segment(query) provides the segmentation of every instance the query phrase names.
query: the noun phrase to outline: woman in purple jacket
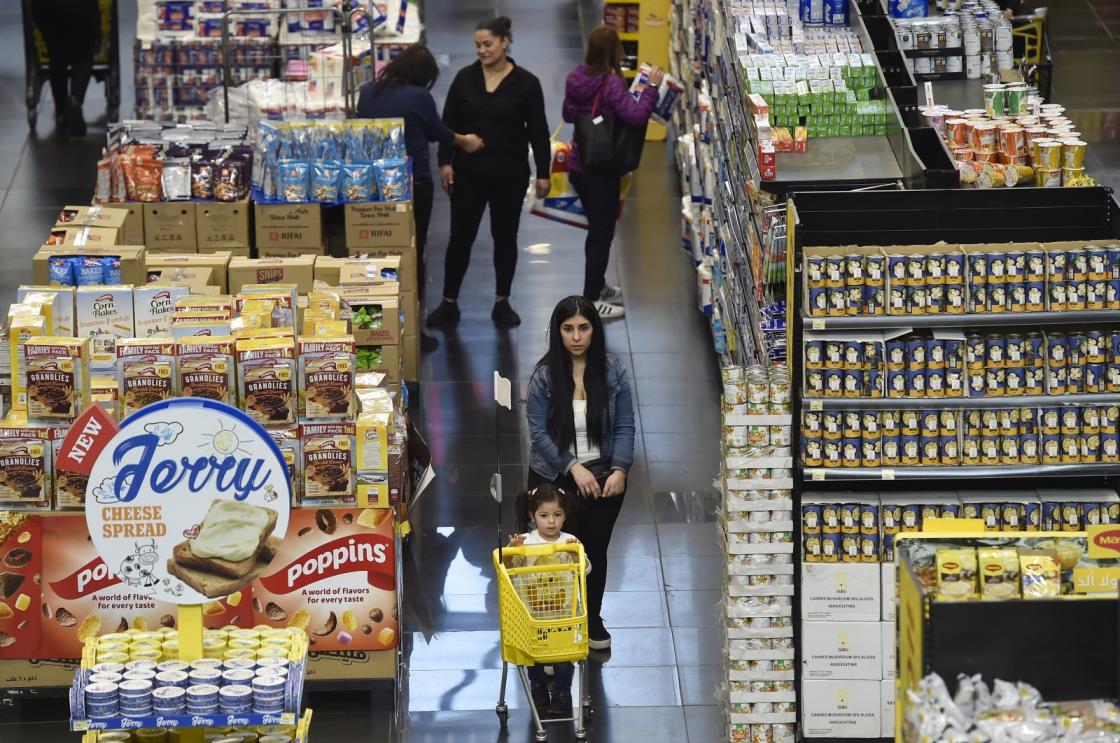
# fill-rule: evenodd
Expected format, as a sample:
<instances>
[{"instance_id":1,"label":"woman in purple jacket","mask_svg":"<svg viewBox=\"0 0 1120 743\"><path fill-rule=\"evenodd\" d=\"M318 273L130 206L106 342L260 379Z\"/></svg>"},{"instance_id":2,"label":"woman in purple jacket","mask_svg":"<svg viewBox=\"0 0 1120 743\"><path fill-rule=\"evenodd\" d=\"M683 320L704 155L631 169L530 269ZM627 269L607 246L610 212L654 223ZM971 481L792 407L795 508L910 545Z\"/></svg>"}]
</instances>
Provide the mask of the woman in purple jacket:
<instances>
[{"instance_id":1,"label":"woman in purple jacket","mask_svg":"<svg viewBox=\"0 0 1120 743\"><path fill-rule=\"evenodd\" d=\"M564 121L571 123L580 115L594 114L614 117L627 124L638 127L645 126L658 99L658 87L663 77L663 70L655 67L649 74L650 83L637 100L631 95L621 74L620 63L623 51L619 36L613 28L600 25L589 37L584 64L576 68L568 75L562 113ZM594 303L602 319L616 319L624 316L621 287L605 285L605 277L620 199L621 174L590 172L582 167L578 151L573 142L569 163L570 180L578 195L588 220L588 232L585 244L585 273L583 296Z\"/></svg>"}]
</instances>

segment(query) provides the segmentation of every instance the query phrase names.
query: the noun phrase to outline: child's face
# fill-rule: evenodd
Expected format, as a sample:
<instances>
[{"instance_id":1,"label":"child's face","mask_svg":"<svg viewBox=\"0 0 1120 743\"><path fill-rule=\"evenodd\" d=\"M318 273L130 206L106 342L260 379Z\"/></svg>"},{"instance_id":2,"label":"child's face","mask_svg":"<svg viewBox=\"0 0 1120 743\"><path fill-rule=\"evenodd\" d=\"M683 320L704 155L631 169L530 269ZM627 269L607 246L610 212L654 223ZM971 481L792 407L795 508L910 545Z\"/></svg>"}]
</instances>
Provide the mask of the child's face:
<instances>
[{"instance_id":1,"label":"child's face","mask_svg":"<svg viewBox=\"0 0 1120 743\"><path fill-rule=\"evenodd\" d=\"M565 511L559 502L553 501L539 504L533 515L535 526L542 537L546 539L554 539L559 535L563 528L565 520Z\"/></svg>"}]
</instances>

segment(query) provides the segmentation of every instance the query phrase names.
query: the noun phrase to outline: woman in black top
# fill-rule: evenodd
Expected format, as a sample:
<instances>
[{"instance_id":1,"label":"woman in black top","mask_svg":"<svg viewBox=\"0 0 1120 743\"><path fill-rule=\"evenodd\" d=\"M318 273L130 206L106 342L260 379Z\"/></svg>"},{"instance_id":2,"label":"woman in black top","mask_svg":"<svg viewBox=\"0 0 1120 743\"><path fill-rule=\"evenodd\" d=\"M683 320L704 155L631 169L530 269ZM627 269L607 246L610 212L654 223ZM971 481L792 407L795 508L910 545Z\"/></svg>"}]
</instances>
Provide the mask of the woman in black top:
<instances>
[{"instance_id":1,"label":"woman in black top","mask_svg":"<svg viewBox=\"0 0 1120 743\"><path fill-rule=\"evenodd\" d=\"M413 162L413 196L416 233L418 291L423 301L426 279L425 248L433 203L434 187L430 162L429 143L434 142L459 148L468 153L478 152L485 144L477 134L459 134L448 128L438 116L435 102L430 92L438 77L439 68L431 52L421 43L407 48L380 72L376 81L361 87L357 108L358 116L364 118L403 118L405 122L405 136L407 151ZM439 346L435 339L422 333L421 346L425 352Z\"/></svg>"},{"instance_id":2,"label":"woman in black top","mask_svg":"<svg viewBox=\"0 0 1120 743\"><path fill-rule=\"evenodd\" d=\"M496 299L491 316L497 327L508 328L520 325L520 318L508 304L517 260L517 234L529 171L526 148L532 145L536 171L536 193L543 198L550 188L550 141L540 80L506 56L511 42L511 21L503 16L479 23L474 36L479 61L459 71L448 91L442 119L452 131L477 133L487 145L477 153L454 152L450 146L439 146L440 175L443 186L451 196L451 232L446 256L443 301L426 319L429 327L454 326L461 316L457 301L482 216L489 205L496 277Z\"/></svg>"}]
</instances>

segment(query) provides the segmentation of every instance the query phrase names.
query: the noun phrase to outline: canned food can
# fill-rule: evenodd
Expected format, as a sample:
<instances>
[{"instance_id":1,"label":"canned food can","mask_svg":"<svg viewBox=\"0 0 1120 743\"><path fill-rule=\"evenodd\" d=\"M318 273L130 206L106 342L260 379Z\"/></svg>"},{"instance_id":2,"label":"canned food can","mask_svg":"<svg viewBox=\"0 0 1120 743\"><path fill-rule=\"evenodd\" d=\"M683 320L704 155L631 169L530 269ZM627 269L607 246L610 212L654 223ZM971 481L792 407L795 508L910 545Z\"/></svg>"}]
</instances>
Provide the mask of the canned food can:
<instances>
[{"instance_id":1,"label":"canned food can","mask_svg":"<svg viewBox=\"0 0 1120 743\"><path fill-rule=\"evenodd\" d=\"M1060 513L1060 527L1062 531L1079 531L1081 527L1081 503L1071 502L1059 503Z\"/></svg>"},{"instance_id":2,"label":"canned food can","mask_svg":"<svg viewBox=\"0 0 1120 743\"><path fill-rule=\"evenodd\" d=\"M843 383L844 371L836 369L827 369L823 371L824 387L824 395L827 397L842 397L844 381Z\"/></svg>"},{"instance_id":3,"label":"canned food can","mask_svg":"<svg viewBox=\"0 0 1120 743\"><path fill-rule=\"evenodd\" d=\"M907 363L908 356L906 342L899 340L891 340L886 342L886 360L888 369L901 369L905 367Z\"/></svg>"},{"instance_id":4,"label":"canned food can","mask_svg":"<svg viewBox=\"0 0 1120 743\"><path fill-rule=\"evenodd\" d=\"M860 561L859 538L859 534L841 534L841 541L842 549L841 558L841 562L849 563Z\"/></svg>"},{"instance_id":5,"label":"canned food can","mask_svg":"<svg viewBox=\"0 0 1120 743\"><path fill-rule=\"evenodd\" d=\"M979 435L982 430L982 424L981 411L975 409L963 411L962 416L962 423L965 433L969 433Z\"/></svg>"},{"instance_id":6,"label":"canned food can","mask_svg":"<svg viewBox=\"0 0 1120 743\"><path fill-rule=\"evenodd\" d=\"M826 261L824 256L820 255L812 255L806 257L807 284L810 288L826 287Z\"/></svg>"},{"instance_id":7,"label":"canned food can","mask_svg":"<svg viewBox=\"0 0 1120 743\"><path fill-rule=\"evenodd\" d=\"M1061 409L1061 419L1060 432L1064 434L1075 434L1080 433L1080 419L1079 408L1072 406L1066 406Z\"/></svg>"},{"instance_id":8,"label":"canned food can","mask_svg":"<svg viewBox=\"0 0 1120 743\"><path fill-rule=\"evenodd\" d=\"M861 439L857 437L842 439L842 466L849 468L859 468L861 459Z\"/></svg>"},{"instance_id":9,"label":"canned food can","mask_svg":"<svg viewBox=\"0 0 1120 743\"><path fill-rule=\"evenodd\" d=\"M903 434L916 435L920 433L920 414L914 410L903 410L900 417L901 421L901 429Z\"/></svg>"},{"instance_id":10,"label":"canned food can","mask_svg":"<svg viewBox=\"0 0 1120 743\"><path fill-rule=\"evenodd\" d=\"M1020 510L1023 504L1015 503L1004 503L1000 505L1000 525L1002 531L1021 531L1021 515Z\"/></svg>"},{"instance_id":11,"label":"canned food can","mask_svg":"<svg viewBox=\"0 0 1120 743\"><path fill-rule=\"evenodd\" d=\"M889 314L906 314L907 310L907 286L892 285L889 289L888 296L888 302Z\"/></svg>"},{"instance_id":12,"label":"canned food can","mask_svg":"<svg viewBox=\"0 0 1120 743\"><path fill-rule=\"evenodd\" d=\"M956 519L961 517L961 505L957 503L945 503L940 505L939 514L940 518L949 518Z\"/></svg>"},{"instance_id":13,"label":"canned food can","mask_svg":"<svg viewBox=\"0 0 1120 743\"><path fill-rule=\"evenodd\" d=\"M825 341L824 346L824 364L825 368L834 369L839 369L843 368L844 354L844 344L840 341Z\"/></svg>"},{"instance_id":14,"label":"canned food can","mask_svg":"<svg viewBox=\"0 0 1120 743\"><path fill-rule=\"evenodd\" d=\"M966 309L966 295L964 285L959 283L948 283L943 288L943 297L939 304L940 308L945 312L949 314L963 314Z\"/></svg>"},{"instance_id":15,"label":"canned food can","mask_svg":"<svg viewBox=\"0 0 1120 743\"><path fill-rule=\"evenodd\" d=\"M1025 260L1025 277L1028 282L1040 282L1044 281L1046 274L1046 255L1044 251L1040 250L1029 250L1024 252Z\"/></svg>"},{"instance_id":16,"label":"canned food can","mask_svg":"<svg viewBox=\"0 0 1120 743\"><path fill-rule=\"evenodd\" d=\"M824 411L821 422L822 428L822 434L825 439L837 439L841 437L843 414L839 411Z\"/></svg>"},{"instance_id":17,"label":"canned food can","mask_svg":"<svg viewBox=\"0 0 1120 743\"><path fill-rule=\"evenodd\" d=\"M860 417L859 429L866 435L870 434L876 436L880 435L881 428L878 411L863 411Z\"/></svg>"},{"instance_id":18,"label":"canned food can","mask_svg":"<svg viewBox=\"0 0 1120 743\"><path fill-rule=\"evenodd\" d=\"M881 460L882 466L897 466L901 464L901 449L900 436L897 434L884 434L881 439Z\"/></svg>"},{"instance_id":19,"label":"canned food can","mask_svg":"<svg viewBox=\"0 0 1120 743\"><path fill-rule=\"evenodd\" d=\"M1027 291L1025 283L1008 284L1007 299L1008 311L1017 313L1026 311L1026 301Z\"/></svg>"},{"instance_id":20,"label":"canned food can","mask_svg":"<svg viewBox=\"0 0 1120 743\"><path fill-rule=\"evenodd\" d=\"M980 503L970 502L962 504L961 513L961 518L968 519L980 519Z\"/></svg>"},{"instance_id":21,"label":"canned food can","mask_svg":"<svg viewBox=\"0 0 1120 743\"><path fill-rule=\"evenodd\" d=\"M855 398L861 396L863 387L863 374L865 373L858 370L846 370L842 372L843 379L842 382L842 395L845 397L851 397Z\"/></svg>"},{"instance_id":22,"label":"canned food can","mask_svg":"<svg viewBox=\"0 0 1120 743\"><path fill-rule=\"evenodd\" d=\"M1038 429L1038 410L1032 407L1027 407L1018 409L1018 427L1019 433L1036 433Z\"/></svg>"},{"instance_id":23,"label":"canned food can","mask_svg":"<svg viewBox=\"0 0 1120 743\"><path fill-rule=\"evenodd\" d=\"M980 438L980 463L984 465L998 465L1000 462L1000 451L999 440L1001 438L997 435L982 435Z\"/></svg>"},{"instance_id":24,"label":"canned food can","mask_svg":"<svg viewBox=\"0 0 1120 743\"><path fill-rule=\"evenodd\" d=\"M926 285L926 263L925 256L919 254L917 255L909 255L906 262L907 272L907 286Z\"/></svg>"},{"instance_id":25,"label":"canned food can","mask_svg":"<svg viewBox=\"0 0 1120 743\"><path fill-rule=\"evenodd\" d=\"M1112 279L1107 284L1107 309L1120 309L1120 279Z\"/></svg>"},{"instance_id":26,"label":"canned food can","mask_svg":"<svg viewBox=\"0 0 1120 743\"><path fill-rule=\"evenodd\" d=\"M819 411L806 411L802 412L802 431L803 435L820 435L823 429L823 414Z\"/></svg>"},{"instance_id":27,"label":"canned food can","mask_svg":"<svg viewBox=\"0 0 1120 743\"><path fill-rule=\"evenodd\" d=\"M926 303L927 313L932 314L937 314L945 311L945 285L932 285L927 287L926 298Z\"/></svg>"},{"instance_id":28,"label":"canned food can","mask_svg":"<svg viewBox=\"0 0 1120 743\"><path fill-rule=\"evenodd\" d=\"M893 547L895 538L895 533L884 533L881 538L881 555L883 560L889 562L893 561L894 555Z\"/></svg>"},{"instance_id":29,"label":"canned food can","mask_svg":"<svg viewBox=\"0 0 1120 743\"><path fill-rule=\"evenodd\" d=\"M1024 394L1025 384L1025 374L1026 370L1022 368L1010 368L1005 370L1005 394L1008 396L1018 396Z\"/></svg>"},{"instance_id":30,"label":"canned food can","mask_svg":"<svg viewBox=\"0 0 1120 743\"><path fill-rule=\"evenodd\" d=\"M887 397L892 398L901 398L906 397L908 385L907 378L908 371L904 369L899 369L895 370L888 370L886 378L887 384Z\"/></svg>"},{"instance_id":31,"label":"canned food can","mask_svg":"<svg viewBox=\"0 0 1120 743\"><path fill-rule=\"evenodd\" d=\"M825 256L825 286L832 288L842 288L845 283L845 261L843 255L833 254Z\"/></svg>"},{"instance_id":32,"label":"canned food can","mask_svg":"<svg viewBox=\"0 0 1120 743\"><path fill-rule=\"evenodd\" d=\"M943 435L939 437L939 463L942 465L956 465L960 464L960 453L958 440L955 435Z\"/></svg>"},{"instance_id":33,"label":"canned food can","mask_svg":"<svg viewBox=\"0 0 1120 743\"><path fill-rule=\"evenodd\" d=\"M1067 281L1059 279L1051 279L1049 283L1049 310L1055 312L1066 311L1068 307L1066 299L1066 287Z\"/></svg>"},{"instance_id":34,"label":"canned food can","mask_svg":"<svg viewBox=\"0 0 1120 743\"><path fill-rule=\"evenodd\" d=\"M1020 251L1011 251L1006 254L1005 267L1005 274L1009 281L1016 282L1020 282L1025 279L1026 269L1026 256L1024 252Z\"/></svg>"},{"instance_id":35,"label":"canned food can","mask_svg":"<svg viewBox=\"0 0 1120 743\"><path fill-rule=\"evenodd\" d=\"M1116 405L1103 406L1099 415L1101 430L1106 433L1116 432L1118 429L1118 416L1120 416L1120 408Z\"/></svg>"},{"instance_id":36,"label":"canned food can","mask_svg":"<svg viewBox=\"0 0 1120 743\"><path fill-rule=\"evenodd\" d=\"M882 454L881 437L865 434L862 438L862 454L861 461L863 467L869 467L873 468L880 467L882 462Z\"/></svg>"},{"instance_id":37,"label":"canned food can","mask_svg":"<svg viewBox=\"0 0 1120 743\"><path fill-rule=\"evenodd\" d=\"M861 369L863 361L863 346L862 342L856 341L846 341L843 345L843 354L842 363L844 369Z\"/></svg>"},{"instance_id":38,"label":"canned food can","mask_svg":"<svg viewBox=\"0 0 1120 743\"><path fill-rule=\"evenodd\" d=\"M1062 416L1060 408L1052 407L1042 409L1041 420L1041 431L1045 434L1056 434L1060 432L1062 423Z\"/></svg>"},{"instance_id":39,"label":"canned food can","mask_svg":"<svg viewBox=\"0 0 1120 743\"><path fill-rule=\"evenodd\" d=\"M964 255L960 253L950 253L943 256L944 268L944 272L946 283L962 283L965 275L965 262Z\"/></svg>"},{"instance_id":40,"label":"canned food can","mask_svg":"<svg viewBox=\"0 0 1120 743\"><path fill-rule=\"evenodd\" d=\"M977 334L966 335L965 342L966 366L970 369L983 369L987 361L987 342L984 336Z\"/></svg>"},{"instance_id":41,"label":"canned food can","mask_svg":"<svg viewBox=\"0 0 1120 743\"><path fill-rule=\"evenodd\" d=\"M909 312L913 314L925 314L929 308L929 302L928 298L929 294L927 287L910 285L906 288L907 292L907 307Z\"/></svg>"},{"instance_id":42,"label":"canned food can","mask_svg":"<svg viewBox=\"0 0 1120 743\"><path fill-rule=\"evenodd\" d=\"M994 397L1003 396L1007 393L1006 380L1006 370L1002 368L988 368L985 373L985 395Z\"/></svg>"},{"instance_id":43,"label":"canned food can","mask_svg":"<svg viewBox=\"0 0 1120 743\"><path fill-rule=\"evenodd\" d=\"M992 409L985 409L981 411L981 426L984 434L994 434L999 432L1000 428L999 411Z\"/></svg>"},{"instance_id":44,"label":"canned food can","mask_svg":"<svg viewBox=\"0 0 1120 743\"><path fill-rule=\"evenodd\" d=\"M880 254L870 254L864 257L864 266L866 274L865 282L867 286L873 286L880 287L884 285L884 271L885 257Z\"/></svg>"},{"instance_id":45,"label":"canned food can","mask_svg":"<svg viewBox=\"0 0 1120 743\"><path fill-rule=\"evenodd\" d=\"M1106 270L1108 278L1116 279L1120 279L1120 245L1116 244L1105 245L1107 269Z\"/></svg>"},{"instance_id":46,"label":"canned food can","mask_svg":"<svg viewBox=\"0 0 1120 743\"><path fill-rule=\"evenodd\" d=\"M813 317L825 317L828 313L828 289L821 287L814 287L809 289L809 314Z\"/></svg>"},{"instance_id":47,"label":"canned food can","mask_svg":"<svg viewBox=\"0 0 1120 743\"><path fill-rule=\"evenodd\" d=\"M945 370L945 388L947 397L964 397L964 388L963 373L961 369L953 368L949 368Z\"/></svg>"},{"instance_id":48,"label":"canned food can","mask_svg":"<svg viewBox=\"0 0 1120 743\"><path fill-rule=\"evenodd\" d=\"M920 459L921 464L925 466L933 466L939 464L941 459L940 444L939 436L936 434L923 434L920 437L920 448L921 452Z\"/></svg>"},{"instance_id":49,"label":"canned food can","mask_svg":"<svg viewBox=\"0 0 1120 743\"><path fill-rule=\"evenodd\" d=\"M1000 448L1000 464L1008 465L1019 464L1020 462L1018 445L1019 443L1017 434L1006 434L1001 437Z\"/></svg>"},{"instance_id":50,"label":"canned food can","mask_svg":"<svg viewBox=\"0 0 1120 743\"><path fill-rule=\"evenodd\" d=\"M1102 331L1092 330L1085 333L1084 352L1086 360L1090 363L1104 363L1106 360L1106 347L1108 344Z\"/></svg>"},{"instance_id":51,"label":"canned food can","mask_svg":"<svg viewBox=\"0 0 1120 743\"><path fill-rule=\"evenodd\" d=\"M1019 505L1020 529L1024 531L1033 532L1039 531L1041 527L1041 504L1037 502L1027 502Z\"/></svg>"},{"instance_id":52,"label":"canned food can","mask_svg":"<svg viewBox=\"0 0 1120 743\"><path fill-rule=\"evenodd\" d=\"M844 437L859 437L861 430L861 415L859 411L850 410L842 412L842 433Z\"/></svg>"},{"instance_id":53,"label":"canned food can","mask_svg":"<svg viewBox=\"0 0 1120 743\"><path fill-rule=\"evenodd\" d=\"M1115 431L1101 433L1101 452L1100 461L1107 463L1115 463L1120 462L1120 435ZM1115 521L1111 523L1120 523Z\"/></svg>"},{"instance_id":54,"label":"canned food can","mask_svg":"<svg viewBox=\"0 0 1120 743\"><path fill-rule=\"evenodd\" d=\"M802 457L804 465L808 467L819 467L823 466L823 440L818 436L805 436L802 440L802 448L803 452Z\"/></svg>"},{"instance_id":55,"label":"canned food can","mask_svg":"<svg viewBox=\"0 0 1120 743\"><path fill-rule=\"evenodd\" d=\"M1087 258L1087 278L1094 280L1103 280L1110 277L1108 254L1104 246L1089 246L1086 248ZM1082 167L1078 165L1068 167Z\"/></svg>"},{"instance_id":56,"label":"canned food can","mask_svg":"<svg viewBox=\"0 0 1120 743\"><path fill-rule=\"evenodd\" d=\"M1075 464L1081 462L1081 447L1080 434L1066 434L1064 433L1059 435L1059 441L1061 453L1060 458L1061 463L1066 464Z\"/></svg>"},{"instance_id":57,"label":"canned food can","mask_svg":"<svg viewBox=\"0 0 1120 743\"><path fill-rule=\"evenodd\" d=\"M1097 502L1080 503L1081 511L1081 523L1086 526L1093 526L1107 523L1107 508L1104 509L1104 520L1102 520L1102 504Z\"/></svg>"},{"instance_id":58,"label":"canned food can","mask_svg":"<svg viewBox=\"0 0 1120 743\"><path fill-rule=\"evenodd\" d=\"M1068 251L1068 270L1069 278L1076 281L1085 281L1088 277L1088 251L1083 248L1074 248Z\"/></svg>"},{"instance_id":59,"label":"canned food can","mask_svg":"<svg viewBox=\"0 0 1120 743\"><path fill-rule=\"evenodd\" d=\"M970 284L968 292L968 313L974 314L979 313L984 313L988 311L988 294L986 282L983 284Z\"/></svg>"},{"instance_id":60,"label":"canned food can","mask_svg":"<svg viewBox=\"0 0 1120 743\"><path fill-rule=\"evenodd\" d=\"M1061 504L1053 501L1046 501L1041 503L1042 521L1042 530L1047 531L1056 531L1061 529Z\"/></svg>"},{"instance_id":61,"label":"canned food can","mask_svg":"<svg viewBox=\"0 0 1120 743\"><path fill-rule=\"evenodd\" d=\"M939 411L935 410L921 410L919 416L919 429L922 434L937 434L939 431Z\"/></svg>"},{"instance_id":62,"label":"canned food can","mask_svg":"<svg viewBox=\"0 0 1120 743\"><path fill-rule=\"evenodd\" d=\"M1039 464L1038 438L1037 434L1029 434L1020 434L1019 439L1019 451L1022 464Z\"/></svg>"},{"instance_id":63,"label":"canned food can","mask_svg":"<svg viewBox=\"0 0 1120 743\"><path fill-rule=\"evenodd\" d=\"M946 279L945 270L945 254L933 253L925 256L924 269L925 283L928 285L939 285L944 284Z\"/></svg>"},{"instance_id":64,"label":"canned food can","mask_svg":"<svg viewBox=\"0 0 1120 743\"><path fill-rule=\"evenodd\" d=\"M1048 358L1051 369L1066 366L1069 360L1069 355L1070 349L1069 340L1065 335L1057 333L1052 334L1048 333L1046 337Z\"/></svg>"},{"instance_id":65,"label":"canned food can","mask_svg":"<svg viewBox=\"0 0 1120 743\"><path fill-rule=\"evenodd\" d=\"M824 380L825 370L817 369L806 369L805 382L806 392L808 396L813 397L823 396L824 392L825 384Z\"/></svg>"},{"instance_id":66,"label":"canned food can","mask_svg":"<svg viewBox=\"0 0 1120 743\"><path fill-rule=\"evenodd\" d=\"M1108 282L1105 280L1096 280L1090 279L1086 284L1086 309L1095 310L1106 309L1108 302Z\"/></svg>"},{"instance_id":67,"label":"canned food can","mask_svg":"<svg viewBox=\"0 0 1120 743\"><path fill-rule=\"evenodd\" d=\"M945 380L946 370L942 369L930 369L925 372L926 378L925 382L926 390L926 396L932 398L942 398L946 396L946 385Z\"/></svg>"},{"instance_id":68,"label":"canned food can","mask_svg":"<svg viewBox=\"0 0 1120 743\"><path fill-rule=\"evenodd\" d=\"M930 339L925 341L925 356L927 368L936 369L943 369L946 365L946 352L945 341L938 339Z\"/></svg>"},{"instance_id":69,"label":"canned food can","mask_svg":"<svg viewBox=\"0 0 1120 743\"><path fill-rule=\"evenodd\" d=\"M1082 433L1079 438L1080 446L1080 463L1096 463L1101 461L1101 453L1102 435L1099 433Z\"/></svg>"},{"instance_id":70,"label":"canned food can","mask_svg":"<svg viewBox=\"0 0 1120 743\"><path fill-rule=\"evenodd\" d=\"M859 254L850 254L845 257L845 267L846 271L845 280L845 285L849 287L858 286L863 286L865 282L864 263L864 257Z\"/></svg>"},{"instance_id":71,"label":"canned food can","mask_svg":"<svg viewBox=\"0 0 1120 743\"><path fill-rule=\"evenodd\" d=\"M879 537L877 532L873 533L861 533L860 538L860 561L866 563L874 563L879 562Z\"/></svg>"},{"instance_id":72,"label":"canned food can","mask_svg":"<svg viewBox=\"0 0 1120 743\"><path fill-rule=\"evenodd\" d=\"M985 531L998 531L1000 524L1000 504L996 503L980 503L980 518L984 523Z\"/></svg>"},{"instance_id":73,"label":"canned food can","mask_svg":"<svg viewBox=\"0 0 1120 743\"><path fill-rule=\"evenodd\" d=\"M903 434L901 437L901 454L900 458L902 466L918 466L921 462L921 456L919 448L920 442L918 435L913 435Z\"/></svg>"},{"instance_id":74,"label":"canned food can","mask_svg":"<svg viewBox=\"0 0 1120 743\"><path fill-rule=\"evenodd\" d=\"M907 369L905 373L907 382L907 390L911 395L919 397L926 396L926 372L922 369Z\"/></svg>"},{"instance_id":75,"label":"canned food can","mask_svg":"<svg viewBox=\"0 0 1120 743\"><path fill-rule=\"evenodd\" d=\"M875 368L873 371L863 372L863 383L864 393L871 398L881 398L883 395L883 379L882 372Z\"/></svg>"},{"instance_id":76,"label":"canned food can","mask_svg":"<svg viewBox=\"0 0 1120 743\"><path fill-rule=\"evenodd\" d=\"M1025 365L1028 353L1027 343L1023 336L1016 334L1008 334L1004 340L1004 359L1006 367L1021 367Z\"/></svg>"},{"instance_id":77,"label":"canned food can","mask_svg":"<svg viewBox=\"0 0 1120 743\"><path fill-rule=\"evenodd\" d=\"M892 254L887 256L887 266L892 286L906 286L908 277L907 265L908 259L905 255Z\"/></svg>"},{"instance_id":78,"label":"canned food can","mask_svg":"<svg viewBox=\"0 0 1120 743\"><path fill-rule=\"evenodd\" d=\"M882 503L880 507L880 517L882 525L882 531L885 533L897 533L901 528L901 515L902 509L900 504L892 503Z\"/></svg>"},{"instance_id":79,"label":"canned food can","mask_svg":"<svg viewBox=\"0 0 1120 743\"><path fill-rule=\"evenodd\" d=\"M1070 268L1068 251L1056 249L1049 252L1048 271L1048 275L1051 280L1063 280L1067 278L1067 272Z\"/></svg>"},{"instance_id":80,"label":"canned food can","mask_svg":"<svg viewBox=\"0 0 1120 743\"><path fill-rule=\"evenodd\" d=\"M1046 298L1044 281L1040 280L1036 281L1030 280L1025 283L1025 302L1024 306L1025 310L1033 312L1044 311Z\"/></svg>"},{"instance_id":81,"label":"canned food can","mask_svg":"<svg viewBox=\"0 0 1120 743\"><path fill-rule=\"evenodd\" d=\"M920 531L922 526L922 521L921 506L915 504L901 505L901 532L909 532Z\"/></svg>"},{"instance_id":82,"label":"canned food can","mask_svg":"<svg viewBox=\"0 0 1120 743\"><path fill-rule=\"evenodd\" d=\"M886 302L883 286L865 286L863 293L863 314L872 315L881 315L885 313Z\"/></svg>"},{"instance_id":83,"label":"canned food can","mask_svg":"<svg viewBox=\"0 0 1120 743\"><path fill-rule=\"evenodd\" d=\"M805 562L813 563L820 562L822 558L821 549L822 536L818 533L811 533L805 532L803 540L802 557Z\"/></svg>"},{"instance_id":84,"label":"canned food can","mask_svg":"<svg viewBox=\"0 0 1120 743\"><path fill-rule=\"evenodd\" d=\"M881 427L885 433L899 433L901 424L899 411L895 410L885 410L880 412L879 418Z\"/></svg>"},{"instance_id":85,"label":"canned food can","mask_svg":"<svg viewBox=\"0 0 1120 743\"><path fill-rule=\"evenodd\" d=\"M920 510L923 522L923 523L930 519L937 518L940 516L940 504L927 504L929 503L920 505Z\"/></svg>"},{"instance_id":86,"label":"canned food can","mask_svg":"<svg viewBox=\"0 0 1120 743\"><path fill-rule=\"evenodd\" d=\"M828 307L827 312L827 316L843 316L847 314L848 305L847 298L847 292L845 288L833 288L831 287L827 289L827 303Z\"/></svg>"},{"instance_id":87,"label":"canned food can","mask_svg":"<svg viewBox=\"0 0 1120 743\"><path fill-rule=\"evenodd\" d=\"M967 256L969 275L969 283L973 285L983 284L987 283L988 270L987 272L988 262L987 254L981 253L972 253Z\"/></svg>"},{"instance_id":88,"label":"canned food can","mask_svg":"<svg viewBox=\"0 0 1120 743\"><path fill-rule=\"evenodd\" d=\"M1066 282L1065 290L1066 296L1066 308L1069 310L1083 310L1087 308L1087 298L1086 289L1087 281L1081 280L1071 280Z\"/></svg>"},{"instance_id":89,"label":"canned food can","mask_svg":"<svg viewBox=\"0 0 1120 743\"><path fill-rule=\"evenodd\" d=\"M1009 303L1008 296L1007 285L1003 279L997 279L990 276L987 288L988 299L987 306L988 311L992 313L1001 313L1007 311Z\"/></svg>"},{"instance_id":90,"label":"canned food can","mask_svg":"<svg viewBox=\"0 0 1120 743\"><path fill-rule=\"evenodd\" d=\"M1106 365L1102 364L1087 364L1084 368L1084 379L1083 388L1085 393L1095 394L1096 393L1102 393L1107 391Z\"/></svg>"},{"instance_id":91,"label":"canned food can","mask_svg":"<svg viewBox=\"0 0 1120 743\"><path fill-rule=\"evenodd\" d=\"M865 287L861 286L846 287L846 298L845 313L850 316L865 314L865 304L864 291Z\"/></svg>"},{"instance_id":92,"label":"canned food can","mask_svg":"<svg viewBox=\"0 0 1120 743\"><path fill-rule=\"evenodd\" d=\"M987 262L987 274L990 284L993 279L1002 280L1006 274L1006 270L1007 254L996 252L986 254Z\"/></svg>"},{"instance_id":93,"label":"canned food can","mask_svg":"<svg viewBox=\"0 0 1120 743\"><path fill-rule=\"evenodd\" d=\"M1085 367L1079 364L1075 364L1071 363L1066 369L1066 394L1079 394L1083 392L1084 374Z\"/></svg>"}]
</instances>

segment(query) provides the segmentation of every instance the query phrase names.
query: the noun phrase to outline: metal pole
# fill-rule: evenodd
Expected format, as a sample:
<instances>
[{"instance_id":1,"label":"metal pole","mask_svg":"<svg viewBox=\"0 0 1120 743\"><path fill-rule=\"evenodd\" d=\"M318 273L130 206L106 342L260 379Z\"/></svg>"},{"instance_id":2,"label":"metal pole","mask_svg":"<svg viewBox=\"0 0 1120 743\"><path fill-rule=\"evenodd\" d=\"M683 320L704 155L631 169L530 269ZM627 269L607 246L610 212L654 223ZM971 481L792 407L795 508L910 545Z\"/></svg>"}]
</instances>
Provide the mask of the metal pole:
<instances>
[{"instance_id":1,"label":"metal pole","mask_svg":"<svg viewBox=\"0 0 1120 743\"><path fill-rule=\"evenodd\" d=\"M231 72L231 66L229 44L229 26L230 16L232 11L228 10L223 14L222 21L222 46L223 68L223 87L225 123L230 123L229 96L229 92Z\"/></svg>"}]
</instances>

